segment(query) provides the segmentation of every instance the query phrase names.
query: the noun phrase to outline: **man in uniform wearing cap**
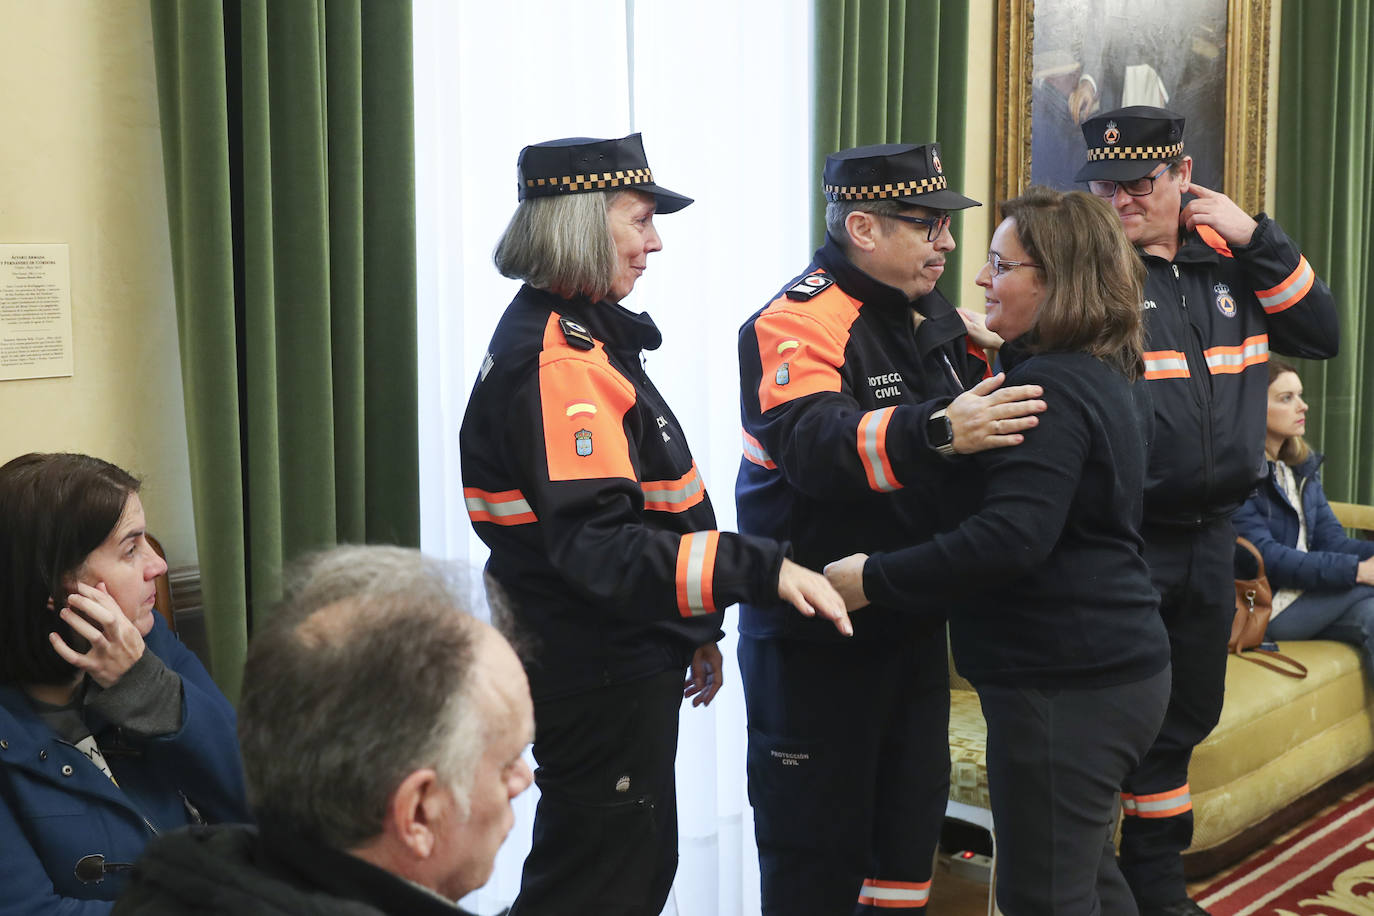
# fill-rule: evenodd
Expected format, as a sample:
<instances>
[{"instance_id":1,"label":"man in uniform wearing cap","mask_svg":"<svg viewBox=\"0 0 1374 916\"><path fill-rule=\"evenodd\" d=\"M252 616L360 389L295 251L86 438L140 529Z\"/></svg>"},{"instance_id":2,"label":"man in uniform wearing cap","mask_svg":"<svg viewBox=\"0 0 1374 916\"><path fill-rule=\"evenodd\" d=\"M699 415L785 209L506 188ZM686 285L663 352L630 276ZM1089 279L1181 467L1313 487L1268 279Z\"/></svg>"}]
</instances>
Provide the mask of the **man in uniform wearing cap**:
<instances>
[{"instance_id":1,"label":"man in uniform wearing cap","mask_svg":"<svg viewBox=\"0 0 1374 916\"><path fill-rule=\"evenodd\" d=\"M812 568L852 553L904 547L938 532L935 505L960 465L959 455L1018 443L1044 407L1038 386L1000 389L1001 377L989 378L981 347L1001 340L966 322L935 288L954 243L948 212L979 205L948 187L936 143L918 146L891 144L846 150L828 157L824 173L827 238L807 269L742 326L739 343L745 451L736 490L740 531L791 542L797 561ZM920 621L900 607L867 607L853 617L854 638L842 639L774 602L744 602L741 608L739 654L749 719L748 779L760 858L763 913L794 915L924 908L948 791L948 672L944 625Z\"/></svg>"},{"instance_id":2,"label":"man in uniform wearing cap","mask_svg":"<svg viewBox=\"0 0 1374 916\"><path fill-rule=\"evenodd\" d=\"M1104 113L1083 123L1089 159L1075 177L1113 205L1148 271L1143 307L1146 332L1145 381L1155 412L1142 535L1172 647L1173 689L1165 722L1153 747L1123 787L1124 814L1119 862L1144 915L1204 913L1186 894L1180 854L1191 842L1193 821L1187 776L1191 751L1217 723L1222 706L1229 625L1234 612L1232 559L1234 534L1228 518L1263 475L1269 350L1302 358L1329 358L1338 351L1338 318L1331 293L1280 226L1263 213L1253 219L1225 195L1190 182L1193 161L1183 153L1184 118L1165 109L1137 106Z\"/></svg>"}]
</instances>

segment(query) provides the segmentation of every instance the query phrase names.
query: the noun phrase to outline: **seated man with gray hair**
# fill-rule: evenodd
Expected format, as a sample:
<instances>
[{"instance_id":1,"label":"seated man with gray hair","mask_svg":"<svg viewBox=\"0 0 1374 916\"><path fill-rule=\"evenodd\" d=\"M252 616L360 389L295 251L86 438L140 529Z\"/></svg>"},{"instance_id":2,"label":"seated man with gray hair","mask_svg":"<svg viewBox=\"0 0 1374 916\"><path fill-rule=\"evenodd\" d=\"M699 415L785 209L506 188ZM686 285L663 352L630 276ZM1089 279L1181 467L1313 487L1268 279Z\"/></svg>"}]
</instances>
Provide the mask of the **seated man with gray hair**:
<instances>
[{"instance_id":1,"label":"seated man with gray hair","mask_svg":"<svg viewBox=\"0 0 1374 916\"><path fill-rule=\"evenodd\" d=\"M300 566L277 612L248 648L238 727L249 797L260 827L223 826L174 832L151 843L115 913L460 914L453 902L488 881L497 851L513 823L512 801L533 779L521 754L533 738L533 710L525 674L512 648L496 630L467 614L445 567L413 550L385 547L343 547L313 556Z\"/></svg>"}]
</instances>

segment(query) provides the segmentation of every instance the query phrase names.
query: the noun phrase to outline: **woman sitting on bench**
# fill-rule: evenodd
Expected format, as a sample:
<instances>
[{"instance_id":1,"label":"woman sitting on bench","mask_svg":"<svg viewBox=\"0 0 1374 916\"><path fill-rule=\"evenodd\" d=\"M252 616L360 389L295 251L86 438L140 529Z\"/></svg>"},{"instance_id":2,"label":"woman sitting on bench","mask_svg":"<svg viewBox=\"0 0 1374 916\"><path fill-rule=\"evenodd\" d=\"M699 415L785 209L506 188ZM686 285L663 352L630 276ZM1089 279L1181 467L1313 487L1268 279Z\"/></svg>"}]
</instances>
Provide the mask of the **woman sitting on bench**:
<instances>
[{"instance_id":1,"label":"woman sitting on bench","mask_svg":"<svg viewBox=\"0 0 1374 916\"><path fill-rule=\"evenodd\" d=\"M1274 589L1271 617L1266 632L1266 640L1327 639L1353 644L1361 649L1367 674L1374 674L1374 542L1348 538L1327 502L1317 471L1324 457L1312 451L1303 438L1307 405L1302 398L1302 384L1294 366L1270 357L1266 449L1269 474L1232 518L1236 533L1252 542L1261 554L1269 583Z\"/></svg>"}]
</instances>

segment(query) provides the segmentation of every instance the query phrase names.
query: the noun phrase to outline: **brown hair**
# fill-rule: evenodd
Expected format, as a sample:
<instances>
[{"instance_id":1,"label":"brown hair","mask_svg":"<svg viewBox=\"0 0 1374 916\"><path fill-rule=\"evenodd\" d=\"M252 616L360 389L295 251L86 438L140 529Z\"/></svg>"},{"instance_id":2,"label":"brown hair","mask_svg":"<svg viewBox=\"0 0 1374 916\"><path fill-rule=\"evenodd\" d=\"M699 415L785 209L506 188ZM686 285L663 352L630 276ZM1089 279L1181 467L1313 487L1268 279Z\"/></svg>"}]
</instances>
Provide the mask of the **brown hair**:
<instances>
[{"instance_id":1,"label":"brown hair","mask_svg":"<svg viewBox=\"0 0 1374 916\"><path fill-rule=\"evenodd\" d=\"M49 633L57 631L69 645L81 644L71 629L48 605L50 599L58 610L65 606L71 582L90 553L100 546L115 528L131 495L139 490L140 482L127 472L106 461L81 454L28 454L13 459L0 468L0 629L0 684L63 684L71 681L77 669L58 655L49 641Z\"/></svg>"},{"instance_id":2,"label":"brown hair","mask_svg":"<svg viewBox=\"0 0 1374 916\"><path fill-rule=\"evenodd\" d=\"M1050 350L1087 352L1118 369L1131 382L1143 375L1143 331L1141 315L1145 269L1122 229L1119 218L1109 203L1082 191L1064 192L1033 185L1025 193L1000 205L1004 218L1014 220L1017 237L1030 259L1043 269L1046 293L1026 342L1033 353Z\"/></svg>"},{"instance_id":3,"label":"brown hair","mask_svg":"<svg viewBox=\"0 0 1374 916\"><path fill-rule=\"evenodd\" d=\"M1304 462L1312 454L1312 449L1302 435L1287 437L1281 445L1276 458L1291 466L1296 466ZM1272 386L1275 381L1283 375L1289 373L1298 374L1295 366L1271 355L1268 364L1268 384Z\"/></svg>"}]
</instances>

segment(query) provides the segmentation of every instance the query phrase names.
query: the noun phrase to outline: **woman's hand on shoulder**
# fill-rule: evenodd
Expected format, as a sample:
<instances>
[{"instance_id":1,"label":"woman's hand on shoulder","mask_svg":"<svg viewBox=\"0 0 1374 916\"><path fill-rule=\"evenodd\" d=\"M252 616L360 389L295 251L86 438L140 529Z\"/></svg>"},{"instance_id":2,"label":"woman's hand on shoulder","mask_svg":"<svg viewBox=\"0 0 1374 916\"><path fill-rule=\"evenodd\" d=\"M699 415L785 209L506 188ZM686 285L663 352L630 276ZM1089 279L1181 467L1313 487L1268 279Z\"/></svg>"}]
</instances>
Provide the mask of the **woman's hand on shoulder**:
<instances>
[{"instance_id":1,"label":"woman's hand on shoulder","mask_svg":"<svg viewBox=\"0 0 1374 916\"><path fill-rule=\"evenodd\" d=\"M812 617L819 613L821 617L831 621L839 632L846 636L853 636L853 628L846 609L846 602L825 577L788 559L784 559L779 573L778 586L778 596L791 604L804 616Z\"/></svg>"},{"instance_id":2,"label":"woman's hand on shoulder","mask_svg":"<svg viewBox=\"0 0 1374 916\"><path fill-rule=\"evenodd\" d=\"M111 688L142 657L145 647L144 638L110 595L102 581L96 588L81 582L76 585L76 593L69 595L68 604L59 613L75 632L90 643L90 649L84 653L74 650L55 632L48 635L53 647L61 657L88 675L103 688Z\"/></svg>"}]
</instances>

